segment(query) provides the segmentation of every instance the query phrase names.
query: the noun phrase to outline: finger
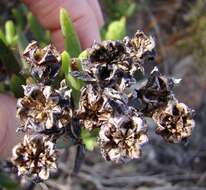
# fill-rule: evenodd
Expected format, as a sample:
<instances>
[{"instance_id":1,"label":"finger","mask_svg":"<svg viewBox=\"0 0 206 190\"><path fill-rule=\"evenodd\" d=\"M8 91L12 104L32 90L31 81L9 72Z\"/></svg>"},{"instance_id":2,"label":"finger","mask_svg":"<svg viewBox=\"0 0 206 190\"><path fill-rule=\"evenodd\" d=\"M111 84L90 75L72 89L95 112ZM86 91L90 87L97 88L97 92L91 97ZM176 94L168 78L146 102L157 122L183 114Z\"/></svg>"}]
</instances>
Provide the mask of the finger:
<instances>
[{"instance_id":1,"label":"finger","mask_svg":"<svg viewBox=\"0 0 206 190\"><path fill-rule=\"evenodd\" d=\"M90 47L94 41L100 41L100 37L97 22L95 25L94 22L96 22L91 20L87 21L85 17L80 19L79 19L74 22L74 25L76 29L78 36L80 40L81 46L84 49ZM59 29L54 30L51 32L52 40L59 51L63 51L64 49L64 42L62 34L60 27Z\"/></svg>"},{"instance_id":2,"label":"finger","mask_svg":"<svg viewBox=\"0 0 206 190\"><path fill-rule=\"evenodd\" d=\"M92 9L94 13L96 15L97 23L98 21L98 26L101 28L104 24L103 14L102 13L98 0L87 0L87 1L89 5Z\"/></svg>"},{"instance_id":3,"label":"finger","mask_svg":"<svg viewBox=\"0 0 206 190\"><path fill-rule=\"evenodd\" d=\"M52 41L55 45L56 48L61 52L65 50L64 44L64 40L62 34L62 32L60 28L56 28L58 29L51 31L51 35Z\"/></svg>"},{"instance_id":4,"label":"finger","mask_svg":"<svg viewBox=\"0 0 206 190\"><path fill-rule=\"evenodd\" d=\"M0 157L3 158L7 158L11 156L12 149L15 144L20 141L21 137L16 134L17 121L16 120L16 101L14 98L4 95L0 95L0 105L1 103L0 112L0 124L1 122L0 129Z\"/></svg>"},{"instance_id":5,"label":"finger","mask_svg":"<svg viewBox=\"0 0 206 190\"><path fill-rule=\"evenodd\" d=\"M87 5L86 4L85 10L86 11L82 10L81 15L77 18L73 20L73 23L79 38L83 49L90 47L94 40L96 41L100 41L100 37L98 25L93 12L89 6ZM62 33L60 28L56 28L58 29L52 30L51 34L53 41L58 49L61 51L63 50L64 44Z\"/></svg>"},{"instance_id":6,"label":"finger","mask_svg":"<svg viewBox=\"0 0 206 190\"><path fill-rule=\"evenodd\" d=\"M99 41L100 39L99 30L98 26L97 21L93 12L87 1L77 0L68 0L70 1L64 0L60 1L54 0L35 0L37 1L29 0L23 0L31 10L37 17L41 24L47 29L51 31L52 38L54 43L58 45L60 49L63 49L62 35L60 31L59 14L60 7L65 7L63 8L67 9L74 24L74 26L78 35L79 36L82 47L85 48L90 47L94 40Z\"/></svg>"},{"instance_id":7,"label":"finger","mask_svg":"<svg viewBox=\"0 0 206 190\"><path fill-rule=\"evenodd\" d=\"M99 28L96 20L93 14L93 12L92 11L89 15L88 12L84 17L80 17L78 20L74 21L74 25L79 36L80 41L83 49L90 47L93 43L95 41L101 41L100 37Z\"/></svg>"}]
</instances>

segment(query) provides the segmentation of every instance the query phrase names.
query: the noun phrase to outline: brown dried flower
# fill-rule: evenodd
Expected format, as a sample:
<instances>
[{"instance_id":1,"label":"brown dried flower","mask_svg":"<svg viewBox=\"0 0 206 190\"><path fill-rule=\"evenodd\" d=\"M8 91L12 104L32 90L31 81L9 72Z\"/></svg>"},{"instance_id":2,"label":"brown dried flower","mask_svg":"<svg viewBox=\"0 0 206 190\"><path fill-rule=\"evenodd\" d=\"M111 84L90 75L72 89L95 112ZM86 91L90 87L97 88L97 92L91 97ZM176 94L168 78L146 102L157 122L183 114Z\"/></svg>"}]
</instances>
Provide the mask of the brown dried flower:
<instances>
[{"instance_id":1,"label":"brown dried flower","mask_svg":"<svg viewBox=\"0 0 206 190\"><path fill-rule=\"evenodd\" d=\"M184 139L187 139L190 135L191 137L192 129L194 128L195 124L194 120L192 118L193 114L193 110L189 109L185 104L171 101L172 102L169 102L167 107L163 109L161 109L155 112L153 116L154 121L156 122L158 126L156 129L156 133L160 135L164 138L164 140L170 143L177 143Z\"/></svg>"},{"instance_id":2,"label":"brown dried flower","mask_svg":"<svg viewBox=\"0 0 206 190\"><path fill-rule=\"evenodd\" d=\"M29 64L31 68L31 72L32 76L39 80L40 82L47 83L54 79L54 78L58 73L61 66L61 56L53 45L49 45L43 48L40 48L37 42L35 40L28 45L23 54L23 55L25 59Z\"/></svg>"},{"instance_id":3,"label":"brown dried flower","mask_svg":"<svg viewBox=\"0 0 206 190\"><path fill-rule=\"evenodd\" d=\"M103 125L102 126L99 135L99 143L103 157L107 160L110 161L110 160L119 163L119 162L124 163L130 161L128 160L139 158L141 155L141 146L148 141L147 134L146 135L147 130L147 126L143 118L136 113L135 110L130 108L129 114L125 115L118 115L112 118L109 118L108 122L107 122Z\"/></svg>"},{"instance_id":4,"label":"brown dried flower","mask_svg":"<svg viewBox=\"0 0 206 190\"><path fill-rule=\"evenodd\" d=\"M102 88L108 87L113 88L117 90L123 91L126 87L130 86L135 80L133 77L134 72L138 70L142 70L141 66L137 63L133 63L131 56L126 50L125 44L119 41L112 41L104 41L101 43L95 43L89 50L89 56L88 60L84 60L82 63L83 67L83 71L79 72L77 71L73 72L73 75L78 78L87 82L94 83L98 84Z\"/></svg>"},{"instance_id":5,"label":"brown dried flower","mask_svg":"<svg viewBox=\"0 0 206 190\"><path fill-rule=\"evenodd\" d=\"M104 63L108 63L117 62L122 55L125 54L125 47L123 43L119 41L115 41L107 40L109 41L104 41L100 43L95 42L89 50L88 49L89 55L89 61L93 64L97 63L99 64Z\"/></svg>"},{"instance_id":6,"label":"brown dried flower","mask_svg":"<svg viewBox=\"0 0 206 190\"><path fill-rule=\"evenodd\" d=\"M149 37L144 34L144 32L138 30L135 34L133 38L125 37L123 41L125 44L127 53L129 54L132 59L134 63L138 63L142 65L143 65L145 61L149 59L153 59L155 57L155 53L154 49L155 47L155 43L154 39L150 36Z\"/></svg>"},{"instance_id":7,"label":"brown dried flower","mask_svg":"<svg viewBox=\"0 0 206 190\"><path fill-rule=\"evenodd\" d=\"M145 115L150 116L154 113L155 110L167 105L168 101L174 99L174 95L173 94L172 89L175 83L175 81L160 74L160 73L156 67L155 67L151 73L145 85L144 85L138 89L137 89L136 93L138 105L137 109L145 114Z\"/></svg>"},{"instance_id":8,"label":"brown dried flower","mask_svg":"<svg viewBox=\"0 0 206 190\"><path fill-rule=\"evenodd\" d=\"M114 88L116 86L121 82L121 78L124 77L124 73L119 69L117 64L103 63L98 63L92 64L87 60L82 62L83 67L83 71L75 71L73 72L73 76L78 78L82 80L88 82L86 83L91 83L97 85L101 88L110 87Z\"/></svg>"},{"instance_id":9,"label":"brown dried flower","mask_svg":"<svg viewBox=\"0 0 206 190\"><path fill-rule=\"evenodd\" d=\"M94 85L88 84L82 89L80 99L79 107L77 111L76 112L76 117L77 117L84 123L84 127L87 129L91 130L95 128L98 128L106 121L116 113L120 114L124 112L127 108L126 104L127 104L128 100L127 95L126 95L115 90L111 88L100 89L100 88Z\"/></svg>"},{"instance_id":10,"label":"brown dried flower","mask_svg":"<svg viewBox=\"0 0 206 190\"><path fill-rule=\"evenodd\" d=\"M118 163L124 163L140 157L142 145L148 141L147 132L147 125L144 117L152 117L157 124L156 133L160 134L167 142L176 143L190 136L195 124L192 118L192 111L184 103L178 103L173 93L173 86L179 81L161 75L157 68L155 68L145 82L139 81L135 78L140 71L145 77L144 68L149 60L155 58L155 43L152 37L148 37L142 31L137 31L132 38L126 37L121 41L104 41L100 43L94 43L92 47L88 50L88 55L86 59L73 58L71 61L72 72L73 76L85 81L85 85L80 91L79 103L79 107L75 109L71 100L71 92L68 88L65 81L62 81L59 89L53 87L51 82L58 73L61 65L61 56L52 45L42 48L35 42L30 43L24 53L24 57L31 67L31 73L38 81L37 85L32 84L23 86L24 90L24 97L19 99L17 105L17 116L20 121L20 125L19 130L27 133L23 141L14 147L13 152L12 162L16 165L20 175L26 175L43 180L48 178L50 170L56 168L56 163L57 157L54 148L54 142L58 143L58 140L66 140L68 144L78 145L77 153L75 163L75 171L79 170L84 154L84 148L81 137L81 131L82 127L88 130L99 129L98 142L103 156L106 160ZM81 63L82 69L79 68Z\"/></svg>"},{"instance_id":11,"label":"brown dried flower","mask_svg":"<svg viewBox=\"0 0 206 190\"><path fill-rule=\"evenodd\" d=\"M100 127L102 122L106 120L110 117L112 110L110 106L108 105L108 101L106 97L102 96L102 92L96 87L90 84L88 84L82 89L80 99L79 107L76 114L79 119L83 121L84 125L85 128L91 130L95 128Z\"/></svg>"},{"instance_id":12,"label":"brown dried flower","mask_svg":"<svg viewBox=\"0 0 206 190\"><path fill-rule=\"evenodd\" d=\"M66 126L69 122L72 116L71 96L71 92L66 85L65 81L61 81L61 86L58 90L54 90L51 86L35 85L29 85L23 86L25 97L18 99L17 106L17 116L20 121L21 125L19 129L25 131L29 130L41 132L48 131L57 131L62 128Z\"/></svg>"},{"instance_id":13,"label":"brown dried flower","mask_svg":"<svg viewBox=\"0 0 206 190\"><path fill-rule=\"evenodd\" d=\"M15 146L13 149L12 161L17 167L18 171L18 175L26 175L34 178L35 179L39 179L44 180L48 179L50 171L57 169L56 164L57 156L56 152L54 148L54 143L50 141L47 137L39 135L33 136L31 136L25 135L23 141Z\"/></svg>"}]
</instances>

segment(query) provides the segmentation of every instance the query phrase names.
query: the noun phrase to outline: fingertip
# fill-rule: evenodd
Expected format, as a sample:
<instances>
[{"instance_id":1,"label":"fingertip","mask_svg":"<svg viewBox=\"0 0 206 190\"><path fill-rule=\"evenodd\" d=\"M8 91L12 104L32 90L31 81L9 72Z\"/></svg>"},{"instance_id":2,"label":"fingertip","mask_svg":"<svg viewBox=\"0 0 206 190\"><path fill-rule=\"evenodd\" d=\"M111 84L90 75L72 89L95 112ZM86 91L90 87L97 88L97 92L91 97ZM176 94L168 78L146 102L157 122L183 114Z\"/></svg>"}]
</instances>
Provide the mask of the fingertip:
<instances>
[{"instance_id":1,"label":"fingertip","mask_svg":"<svg viewBox=\"0 0 206 190\"><path fill-rule=\"evenodd\" d=\"M101 8L99 3L98 0L87 0L89 5L93 11L94 13L94 15L96 15L97 22L100 29L104 24L104 20Z\"/></svg>"},{"instance_id":2,"label":"fingertip","mask_svg":"<svg viewBox=\"0 0 206 190\"><path fill-rule=\"evenodd\" d=\"M20 141L21 137L16 134L17 123L16 116L16 99L10 96L5 95L1 94L0 97L0 101L1 105L0 110L0 120L1 124L0 129L0 157L4 159L9 158L11 155L13 146Z\"/></svg>"},{"instance_id":3,"label":"fingertip","mask_svg":"<svg viewBox=\"0 0 206 190\"><path fill-rule=\"evenodd\" d=\"M73 22L75 29L78 35L83 49L90 47L94 40L96 41L100 41L99 26L96 16L86 0L85 1L79 0L69 1L65 0L59 1L38 0L34 2L35 1L29 0L23 0L28 6L30 2L30 8L37 17L42 25L51 32L52 40L55 45L58 49L61 52L64 48L64 42L60 26L58 14L59 14L59 7L63 7L68 10L69 13ZM100 19L100 25L104 24L103 23L103 19Z\"/></svg>"},{"instance_id":4,"label":"fingertip","mask_svg":"<svg viewBox=\"0 0 206 190\"><path fill-rule=\"evenodd\" d=\"M57 48L57 50L61 52L65 49L64 46L64 41L62 33L61 28L57 28L59 29L53 30L51 32L52 43L54 43L56 48Z\"/></svg>"},{"instance_id":5,"label":"fingertip","mask_svg":"<svg viewBox=\"0 0 206 190\"><path fill-rule=\"evenodd\" d=\"M81 44L83 49L90 47L93 43L95 41L101 41L99 29L99 27L94 15L93 12L88 9L88 11L85 15L74 21L74 25L78 34Z\"/></svg>"}]
</instances>

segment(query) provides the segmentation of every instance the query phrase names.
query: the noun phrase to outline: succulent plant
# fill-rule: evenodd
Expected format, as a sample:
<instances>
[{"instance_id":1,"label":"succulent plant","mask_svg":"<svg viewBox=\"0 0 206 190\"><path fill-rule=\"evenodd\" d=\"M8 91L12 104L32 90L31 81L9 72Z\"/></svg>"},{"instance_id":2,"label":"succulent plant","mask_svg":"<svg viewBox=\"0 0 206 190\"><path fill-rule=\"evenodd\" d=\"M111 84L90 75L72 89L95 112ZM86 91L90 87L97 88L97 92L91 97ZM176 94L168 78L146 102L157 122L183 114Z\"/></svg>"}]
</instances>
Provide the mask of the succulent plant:
<instances>
[{"instance_id":1,"label":"succulent plant","mask_svg":"<svg viewBox=\"0 0 206 190\"><path fill-rule=\"evenodd\" d=\"M54 89L50 86L39 84L41 85L27 85L23 86L24 90L24 97L18 99L17 108L17 117L20 121L21 124L18 130L25 131L36 131L40 132L53 131L57 131L67 126L71 119L73 114L72 110L71 97L71 90L69 90L64 81L62 81L59 89Z\"/></svg>"},{"instance_id":2,"label":"succulent plant","mask_svg":"<svg viewBox=\"0 0 206 190\"><path fill-rule=\"evenodd\" d=\"M108 161L112 161L118 163L124 163L141 157L143 145L148 142L149 137L147 133L148 126L145 117L151 117L157 124L156 133L162 136L166 142L172 143L176 143L186 139L190 136L195 125L193 118L193 111L184 104L178 102L173 91L174 86L180 81L163 75L162 75L156 67L152 70L149 76L142 81L136 79L136 73L141 73L144 77L145 64L155 58L155 44L153 38L146 36L142 31L137 31L133 37L126 37L121 41L113 41L109 40L93 44L91 48L87 50L87 56L83 58L72 58L67 54L63 53L64 60L62 61L60 55L52 44L41 49L35 41L29 44L24 53L25 60L29 63L31 74L36 82L24 85L24 97L19 98L17 105L17 116L20 121L20 125L17 131L22 131L26 134L24 138L23 142L14 147L13 152L12 162L16 165L20 175L26 175L43 180L48 179L50 170L56 166L57 157L54 148L59 139L65 139L72 141L71 145L77 145L77 155L75 168L80 168L78 163L82 163L84 148L81 137L81 130L87 130L91 132L97 129L98 143L103 157ZM61 77L64 70L66 79L59 83ZM63 67L59 76L58 74L61 64L63 62ZM66 85L71 83L72 90Z\"/></svg>"},{"instance_id":3,"label":"succulent plant","mask_svg":"<svg viewBox=\"0 0 206 190\"><path fill-rule=\"evenodd\" d=\"M24 57L26 61L30 66L31 70L31 75L39 81L45 84L50 83L50 80L54 80L54 79L58 73L61 66L61 56L54 46L53 45L49 45L41 49L38 43L39 42L33 41L28 45L23 54Z\"/></svg>"},{"instance_id":4,"label":"succulent plant","mask_svg":"<svg viewBox=\"0 0 206 190\"><path fill-rule=\"evenodd\" d=\"M57 155L55 149L55 144L51 141L47 137L39 135L32 135L34 136L25 135L23 141L15 146L13 149L13 154L12 161L16 166L18 170L18 174L21 175L26 175L31 177L36 180L41 179L41 180L45 180L49 178L49 175L50 171L58 169L57 168L56 162L57 158Z\"/></svg>"},{"instance_id":5,"label":"succulent plant","mask_svg":"<svg viewBox=\"0 0 206 190\"><path fill-rule=\"evenodd\" d=\"M184 103L174 102L169 102L167 106L165 108L161 109L154 113L152 117L157 124L156 133L162 136L166 142L175 143L177 143L185 139L186 139L192 135L192 131L195 125L195 123L193 119L192 119L194 111L186 106Z\"/></svg>"},{"instance_id":6,"label":"succulent plant","mask_svg":"<svg viewBox=\"0 0 206 190\"><path fill-rule=\"evenodd\" d=\"M132 159L135 159L140 158L141 154L141 146L147 142L148 141L147 132L147 127L146 123L142 117L138 115L134 109L133 108L129 108L129 110L127 114L118 115L110 118L110 119L101 126L101 129L99 135L99 142L102 154L105 159L111 161L109 160L119 163L119 162L123 163L127 162Z\"/></svg>"}]
</instances>

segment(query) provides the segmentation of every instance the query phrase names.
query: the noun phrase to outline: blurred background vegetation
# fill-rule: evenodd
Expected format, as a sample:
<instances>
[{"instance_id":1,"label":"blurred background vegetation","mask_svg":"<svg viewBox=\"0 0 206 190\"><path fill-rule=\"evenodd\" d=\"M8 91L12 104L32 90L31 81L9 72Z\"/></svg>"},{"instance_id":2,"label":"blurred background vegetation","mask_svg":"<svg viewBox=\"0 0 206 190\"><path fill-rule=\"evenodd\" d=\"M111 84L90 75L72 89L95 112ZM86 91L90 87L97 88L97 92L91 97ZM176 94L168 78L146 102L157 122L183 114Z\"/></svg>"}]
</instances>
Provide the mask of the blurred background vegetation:
<instances>
[{"instance_id":1,"label":"blurred background vegetation","mask_svg":"<svg viewBox=\"0 0 206 190\"><path fill-rule=\"evenodd\" d=\"M157 45L157 58L156 62L165 74L174 76L182 79L181 85L176 90L179 99L191 106L196 110L196 118L197 126L190 141L186 144L174 145L166 144L154 134L149 144L145 146L143 158L124 165L116 165L108 163L103 160L94 146L95 139L91 134L83 133L83 137L87 146L88 150L95 150L92 152L88 151L85 162L78 176L71 176L70 172L72 167L71 162L75 157L66 149L59 164L59 171L53 174L52 178L44 184L35 184L29 181L15 176L9 168L9 163L1 162L0 173L0 189L23 189L27 190L38 189L48 190L46 189L63 190L69 189L76 190L168 190L201 190L206 189L206 132L205 128L206 102L205 94L206 90L206 11L206 0L131 0L100 0L105 18L105 25L101 31L102 39L121 39L126 35L132 35L138 29L143 30L154 37ZM50 42L50 38L49 33L42 28L34 16L29 12L25 6L18 1L12 0L1 0L0 7L0 92L12 94L19 98L22 94L21 85L25 83L25 79L28 74L28 69L21 57L22 52L27 45L32 40L37 40L43 46ZM64 54L66 59L70 59Z\"/></svg>"}]
</instances>

